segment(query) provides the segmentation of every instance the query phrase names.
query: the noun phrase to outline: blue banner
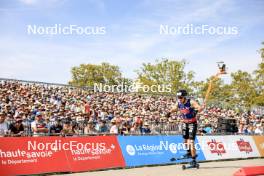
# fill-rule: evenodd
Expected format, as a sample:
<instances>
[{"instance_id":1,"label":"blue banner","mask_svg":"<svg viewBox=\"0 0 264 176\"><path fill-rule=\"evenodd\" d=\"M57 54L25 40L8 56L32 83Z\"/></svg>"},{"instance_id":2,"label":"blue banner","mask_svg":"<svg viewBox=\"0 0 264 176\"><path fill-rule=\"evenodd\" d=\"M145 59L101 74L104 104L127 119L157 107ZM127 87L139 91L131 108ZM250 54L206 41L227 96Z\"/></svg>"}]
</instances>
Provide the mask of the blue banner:
<instances>
[{"instance_id":1,"label":"blue banner","mask_svg":"<svg viewBox=\"0 0 264 176\"><path fill-rule=\"evenodd\" d=\"M174 158L178 158L185 154L186 152L183 142L182 136L178 135L176 136L118 136L118 140L127 166L131 166L150 165L159 164L174 163L169 159ZM201 150L197 150L198 157L197 160L205 160L204 154ZM188 161L190 160L183 160L179 161L173 161L178 162ZM197 139L195 142L198 143Z\"/></svg>"}]
</instances>

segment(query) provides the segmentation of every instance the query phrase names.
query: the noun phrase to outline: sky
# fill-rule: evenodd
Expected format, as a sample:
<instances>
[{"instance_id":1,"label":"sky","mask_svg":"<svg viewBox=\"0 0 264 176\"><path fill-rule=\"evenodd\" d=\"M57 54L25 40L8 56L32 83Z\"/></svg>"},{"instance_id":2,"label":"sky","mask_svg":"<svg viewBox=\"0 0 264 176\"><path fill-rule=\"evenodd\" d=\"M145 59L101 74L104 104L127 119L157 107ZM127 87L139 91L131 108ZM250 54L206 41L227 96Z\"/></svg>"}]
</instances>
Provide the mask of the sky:
<instances>
[{"instance_id":1,"label":"sky","mask_svg":"<svg viewBox=\"0 0 264 176\"><path fill-rule=\"evenodd\" d=\"M217 72L217 61L225 61L229 73L241 70L252 72L261 61L258 51L264 45L260 45L264 40L264 0L221 0L217 1L205 0L91 0L0 0L0 78L8 78L68 84L71 79L71 68L82 64L108 62L119 66L124 76L132 79L136 78L135 70L141 67L143 63L154 63L156 59L167 58L175 60L185 59L188 63L185 71L195 71L195 80L204 80ZM28 34L28 25L34 26L51 27L57 24L63 26L75 25L83 27L104 27L105 34L79 35L48 34L44 35ZM178 26L185 26L190 24L194 27L204 25L215 27L220 26L237 28L237 34L211 35L207 33L203 35L187 34L161 34L160 25L167 25L171 28ZM230 74L223 76L223 80L230 80Z\"/></svg>"}]
</instances>

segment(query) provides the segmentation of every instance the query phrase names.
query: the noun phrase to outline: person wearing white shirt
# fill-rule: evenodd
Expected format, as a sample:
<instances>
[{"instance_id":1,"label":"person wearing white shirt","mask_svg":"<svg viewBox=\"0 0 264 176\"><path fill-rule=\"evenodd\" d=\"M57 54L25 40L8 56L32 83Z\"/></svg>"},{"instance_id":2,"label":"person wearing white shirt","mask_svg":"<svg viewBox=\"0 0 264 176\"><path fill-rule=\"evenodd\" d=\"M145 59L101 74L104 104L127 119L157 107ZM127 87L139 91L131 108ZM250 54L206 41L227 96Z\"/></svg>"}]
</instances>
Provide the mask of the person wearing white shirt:
<instances>
[{"instance_id":1,"label":"person wearing white shirt","mask_svg":"<svg viewBox=\"0 0 264 176\"><path fill-rule=\"evenodd\" d=\"M261 124L258 124L256 125L257 127L254 132L256 133L254 134L260 134L258 135L263 134L263 130L261 128Z\"/></svg>"},{"instance_id":2,"label":"person wearing white shirt","mask_svg":"<svg viewBox=\"0 0 264 176\"><path fill-rule=\"evenodd\" d=\"M0 137L4 137L7 133L8 135L8 125L5 121L5 114L1 112L0 113Z\"/></svg>"},{"instance_id":3,"label":"person wearing white shirt","mask_svg":"<svg viewBox=\"0 0 264 176\"><path fill-rule=\"evenodd\" d=\"M110 129L110 134L118 134L118 127L116 123L116 120L114 119L111 120L112 125Z\"/></svg>"}]
</instances>

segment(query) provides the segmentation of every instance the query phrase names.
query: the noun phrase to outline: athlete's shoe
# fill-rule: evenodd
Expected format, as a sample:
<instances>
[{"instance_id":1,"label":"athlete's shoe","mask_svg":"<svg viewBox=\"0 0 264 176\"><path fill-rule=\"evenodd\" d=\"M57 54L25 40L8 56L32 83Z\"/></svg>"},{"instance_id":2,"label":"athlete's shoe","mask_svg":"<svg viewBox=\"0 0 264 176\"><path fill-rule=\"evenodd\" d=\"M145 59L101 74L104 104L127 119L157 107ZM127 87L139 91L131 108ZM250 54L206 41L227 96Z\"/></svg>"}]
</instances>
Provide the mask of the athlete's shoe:
<instances>
[{"instance_id":1,"label":"athlete's shoe","mask_svg":"<svg viewBox=\"0 0 264 176\"><path fill-rule=\"evenodd\" d=\"M189 163L190 165L190 167L196 167L197 165L197 163L195 159L194 159Z\"/></svg>"}]
</instances>

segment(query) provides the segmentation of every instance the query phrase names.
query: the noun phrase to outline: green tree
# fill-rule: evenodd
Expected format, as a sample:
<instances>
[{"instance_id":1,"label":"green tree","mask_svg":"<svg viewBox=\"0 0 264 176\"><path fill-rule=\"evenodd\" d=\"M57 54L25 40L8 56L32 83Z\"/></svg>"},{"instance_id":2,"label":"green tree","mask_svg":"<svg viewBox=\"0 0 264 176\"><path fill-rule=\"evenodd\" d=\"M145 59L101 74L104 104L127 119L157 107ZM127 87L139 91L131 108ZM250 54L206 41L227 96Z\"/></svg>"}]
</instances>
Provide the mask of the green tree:
<instances>
[{"instance_id":1,"label":"green tree","mask_svg":"<svg viewBox=\"0 0 264 176\"><path fill-rule=\"evenodd\" d=\"M212 81L212 85L211 90L208 97L207 102L208 105L212 105L216 104L219 106L227 107L230 103L230 99L231 93L230 88L231 90L231 86L227 84L224 84L224 81L219 78ZM207 79L206 82L200 82L199 88L198 95L204 99L206 95L210 82L214 77L211 77Z\"/></svg>"},{"instance_id":2,"label":"green tree","mask_svg":"<svg viewBox=\"0 0 264 176\"><path fill-rule=\"evenodd\" d=\"M251 74L247 72L239 70L239 71L236 72L231 74L232 80L231 86L232 90L232 98L231 96L233 103L234 103L243 107L250 108L254 103L256 95L256 91L254 81Z\"/></svg>"},{"instance_id":3,"label":"green tree","mask_svg":"<svg viewBox=\"0 0 264 176\"><path fill-rule=\"evenodd\" d=\"M104 84L113 85L118 84L118 83L121 79L122 75L118 66L112 65L108 63L102 63L98 65L92 64L81 64L80 66L76 66L71 69L72 76L72 80L68 83L71 85L78 86L87 86L92 87L95 83L99 84L100 83Z\"/></svg>"},{"instance_id":4,"label":"green tree","mask_svg":"<svg viewBox=\"0 0 264 176\"><path fill-rule=\"evenodd\" d=\"M256 87L257 91L257 95L255 100L255 104L260 106L264 106L264 63L260 63L262 64L259 64L259 68L254 72L255 76Z\"/></svg>"},{"instance_id":5,"label":"green tree","mask_svg":"<svg viewBox=\"0 0 264 176\"><path fill-rule=\"evenodd\" d=\"M171 92L169 93L175 93L177 90L182 89L186 89L190 92L192 90L190 85L194 83L193 79L194 77L194 73L190 71L186 73L184 70L186 64L186 60L178 61L166 59L162 59L161 61L157 60L154 64L150 63L143 63L142 67L137 71L138 79L143 85L149 85L147 86L156 85L171 85Z\"/></svg>"},{"instance_id":6,"label":"green tree","mask_svg":"<svg viewBox=\"0 0 264 176\"><path fill-rule=\"evenodd\" d=\"M103 82L109 85L114 85L118 84L119 81L120 83L122 76L122 75L120 71L120 68L118 66L112 65L111 65L108 63L103 62L100 66L101 69L101 73L103 77L104 82L103 80Z\"/></svg>"}]
</instances>

